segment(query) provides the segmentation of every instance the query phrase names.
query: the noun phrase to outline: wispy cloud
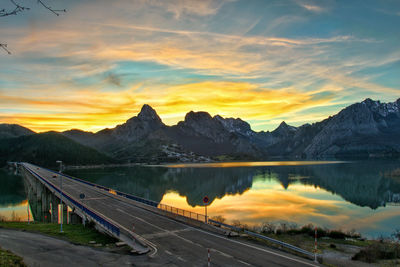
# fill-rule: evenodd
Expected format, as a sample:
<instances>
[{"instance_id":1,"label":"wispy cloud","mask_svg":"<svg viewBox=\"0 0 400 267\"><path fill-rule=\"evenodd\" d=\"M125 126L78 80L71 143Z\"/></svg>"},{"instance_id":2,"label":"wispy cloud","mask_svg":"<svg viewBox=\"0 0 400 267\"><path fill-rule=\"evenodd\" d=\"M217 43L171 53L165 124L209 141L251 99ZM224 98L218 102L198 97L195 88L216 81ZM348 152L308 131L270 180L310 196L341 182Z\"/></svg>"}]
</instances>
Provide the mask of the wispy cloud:
<instances>
[{"instance_id":1,"label":"wispy cloud","mask_svg":"<svg viewBox=\"0 0 400 267\"><path fill-rule=\"evenodd\" d=\"M321 6L321 4L328 4L328 1L314 1L306 0L308 1L302 0L296 0L297 4L306 10L311 12L318 13L326 12L329 9L326 7Z\"/></svg>"},{"instance_id":2,"label":"wispy cloud","mask_svg":"<svg viewBox=\"0 0 400 267\"><path fill-rule=\"evenodd\" d=\"M71 3L67 17L36 20L29 30L16 24L9 24L2 32L4 38L12 40L14 57L1 56L0 91L2 96L0 114L4 121L24 122L36 129L51 129L49 125L28 119L43 113L49 115L49 121L59 117L61 123L53 129L64 129L73 125L66 119L71 113L82 128L92 130L122 122L134 114L143 103L151 103L168 123L175 123L190 109L203 110L228 116L239 116L263 125L284 117L291 117L292 121L307 120L314 121L331 114L318 112L303 114L299 113L311 107L324 106L340 103L344 105L357 101L366 96L387 99L399 93L399 88L389 83L377 81L383 71L387 73L387 66L400 60L399 50L390 38L383 38L381 34L369 35L364 32L345 28L321 30L325 20L317 14L324 12L324 16L331 20L332 1L300 1L259 4L241 1L158 1L154 0L120 1L115 6L101 0L94 2ZM61 94L65 103L65 108L59 100ZM373 68L373 74L364 72ZM164 73L155 66L162 66Z\"/></svg>"},{"instance_id":3,"label":"wispy cloud","mask_svg":"<svg viewBox=\"0 0 400 267\"><path fill-rule=\"evenodd\" d=\"M176 19L178 19L184 15L195 15L202 16L215 15L222 6L223 5L228 2L232 2L235 0L204 0L200 1L186 0L174 0L170 1L156 0L145 0L145 2L153 6L159 7L164 9L173 14Z\"/></svg>"},{"instance_id":4,"label":"wispy cloud","mask_svg":"<svg viewBox=\"0 0 400 267\"><path fill-rule=\"evenodd\" d=\"M313 95L297 91L293 89L271 90L259 87L255 84L234 82L203 82L170 86L163 86L159 88L147 88L138 90L139 86L125 91L112 92L88 91L74 91L60 99L57 93L26 97L19 94L9 95L2 94L0 100L1 107L10 108L17 106L24 106L20 111L1 116L3 121L17 123L25 120L25 125L37 131L41 131L53 129L62 130L79 127L95 131L107 127L112 127L123 122L139 111L142 105L146 103L152 105L159 113L162 119L168 124L174 124L183 119L186 113L195 107L195 111L207 111L214 115L218 114L228 117L236 117L238 113L245 120L273 118L285 112L290 112L328 102L333 98L331 96L315 99ZM58 121L58 126L54 123Z\"/></svg>"}]
</instances>

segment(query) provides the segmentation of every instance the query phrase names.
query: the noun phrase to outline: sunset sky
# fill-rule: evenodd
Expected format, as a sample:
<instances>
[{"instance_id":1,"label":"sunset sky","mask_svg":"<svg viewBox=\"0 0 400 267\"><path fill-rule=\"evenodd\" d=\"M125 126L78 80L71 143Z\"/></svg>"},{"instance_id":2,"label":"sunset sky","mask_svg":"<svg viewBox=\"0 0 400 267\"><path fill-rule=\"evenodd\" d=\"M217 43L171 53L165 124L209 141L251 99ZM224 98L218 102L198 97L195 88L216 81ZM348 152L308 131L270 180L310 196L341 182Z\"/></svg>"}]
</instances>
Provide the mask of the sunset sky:
<instances>
[{"instance_id":1,"label":"sunset sky","mask_svg":"<svg viewBox=\"0 0 400 267\"><path fill-rule=\"evenodd\" d=\"M0 123L16 123L40 132L50 130L60 131L75 128L96 131L122 123L137 113L143 104L151 104L166 124L171 125L183 119L190 110L207 111L212 115L220 114L225 117L239 117L249 122L254 130L274 130L282 120L296 126L309 122L319 121L338 112L342 108L367 97L385 102L393 101L400 97L400 0L382 1L356 0L352 1L264 0L221 0L215 1L201 0L139 0L113 1L99 0L43 1L53 8L66 8L67 12L56 16L32 0L14 0L22 5L32 8L15 16L0 17L0 43L8 45L11 55L0 49ZM13 5L7 0L0 3L0 9L13 10Z\"/></svg>"}]
</instances>

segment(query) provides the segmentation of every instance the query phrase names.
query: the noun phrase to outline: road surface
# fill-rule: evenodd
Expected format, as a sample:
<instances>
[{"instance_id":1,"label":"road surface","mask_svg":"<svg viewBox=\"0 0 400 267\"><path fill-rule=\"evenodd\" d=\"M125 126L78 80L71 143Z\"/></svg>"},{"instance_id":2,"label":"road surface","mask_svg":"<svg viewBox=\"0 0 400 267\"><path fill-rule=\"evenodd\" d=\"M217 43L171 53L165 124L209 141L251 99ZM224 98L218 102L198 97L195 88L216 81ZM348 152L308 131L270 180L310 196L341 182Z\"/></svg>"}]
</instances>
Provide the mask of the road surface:
<instances>
[{"instance_id":1,"label":"road surface","mask_svg":"<svg viewBox=\"0 0 400 267\"><path fill-rule=\"evenodd\" d=\"M141 208L136 201L119 197L105 191L68 178L63 177L63 191L70 195L76 200L80 200L79 195L85 193L85 199L80 201L89 208L116 222L127 229L135 228L135 233L146 239L151 245L152 251L147 254L148 264L157 264L167 266L207 266L207 249L211 248L211 258L212 266L305 266L320 266L309 260L298 257L262 246L216 234L181 223L159 214ZM23 165L49 181L59 188L61 177L53 178L53 173L43 168L26 163Z\"/></svg>"}]
</instances>

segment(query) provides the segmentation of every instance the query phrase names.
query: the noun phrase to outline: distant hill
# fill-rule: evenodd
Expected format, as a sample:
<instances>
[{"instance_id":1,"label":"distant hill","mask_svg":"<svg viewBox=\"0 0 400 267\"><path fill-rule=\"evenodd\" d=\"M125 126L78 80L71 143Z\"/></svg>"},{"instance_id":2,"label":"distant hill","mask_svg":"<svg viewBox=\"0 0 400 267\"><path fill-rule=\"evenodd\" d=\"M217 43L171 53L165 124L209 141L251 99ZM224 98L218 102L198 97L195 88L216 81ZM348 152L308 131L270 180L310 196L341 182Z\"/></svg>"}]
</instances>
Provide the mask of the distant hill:
<instances>
[{"instance_id":1,"label":"distant hill","mask_svg":"<svg viewBox=\"0 0 400 267\"><path fill-rule=\"evenodd\" d=\"M358 158L383 157L400 157L400 99L391 103L384 103L367 99L360 103L356 103L342 110L337 114L319 122L295 127L283 122L274 131L260 132L253 131L248 123L238 118L224 118L218 115L213 117L207 112L191 112L187 113L184 120L173 126L165 125L152 107L144 105L138 115L112 129L105 129L95 133L75 129L60 133L65 136L64 143L71 139L84 146L91 147L93 153L97 150L111 158L124 162L144 162L149 163L172 162L190 162L216 160L255 160L282 159ZM15 140L15 144L27 137ZM37 147L39 153L41 148Z\"/></svg>"},{"instance_id":2,"label":"distant hill","mask_svg":"<svg viewBox=\"0 0 400 267\"><path fill-rule=\"evenodd\" d=\"M28 162L48 167L53 167L57 166L56 161L61 159L65 164L70 165L104 164L116 162L116 161L108 157L92 148L80 144L66 137L59 133L53 132L26 135L14 138L2 139L0 141L0 166L5 165L7 161L21 161Z\"/></svg>"},{"instance_id":3,"label":"distant hill","mask_svg":"<svg viewBox=\"0 0 400 267\"><path fill-rule=\"evenodd\" d=\"M0 124L0 139L18 137L20 136L33 134L36 132L34 132L29 129L16 124Z\"/></svg>"}]
</instances>

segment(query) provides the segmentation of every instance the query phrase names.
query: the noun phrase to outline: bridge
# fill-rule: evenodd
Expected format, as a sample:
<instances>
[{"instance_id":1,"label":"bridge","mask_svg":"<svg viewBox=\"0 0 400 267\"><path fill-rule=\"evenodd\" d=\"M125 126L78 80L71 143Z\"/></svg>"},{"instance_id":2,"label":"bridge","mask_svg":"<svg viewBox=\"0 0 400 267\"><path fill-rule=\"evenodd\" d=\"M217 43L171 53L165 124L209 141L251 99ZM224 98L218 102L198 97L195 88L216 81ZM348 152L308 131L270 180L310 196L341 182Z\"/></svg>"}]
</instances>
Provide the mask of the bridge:
<instances>
[{"instance_id":1,"label":"bridge","mask_svg":"<svg viewBox=\"0 0 400 267\"><path fill-rule=\"evenodd\" d=\"M147 257L148 265L191 266L207 266L207 254L210 250L212 266L320 266L315 262L239 238L230 238L225 236L222 229L205 223L204 215L193 213L168 206L117 191L28 163L20 163L20 168L27 186L32 188L29 199L40 199L42 204L33 205L32 210L43 215L42 219L49 221L82 222L93 221L97 228L115 237L129 245L141 257ZM64 216L57 217L60 198L65 205L61 213Z\"/></svg>"}]
</instances>

